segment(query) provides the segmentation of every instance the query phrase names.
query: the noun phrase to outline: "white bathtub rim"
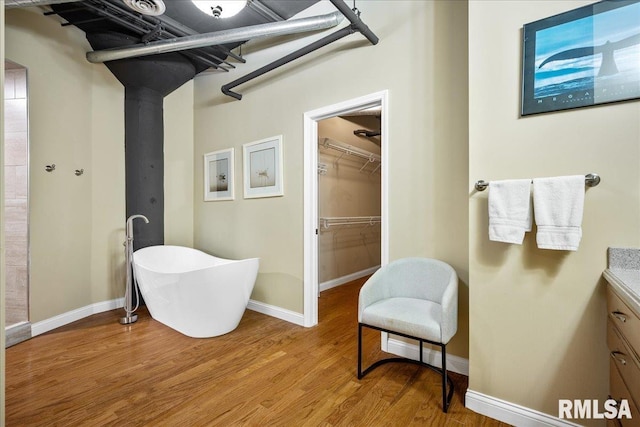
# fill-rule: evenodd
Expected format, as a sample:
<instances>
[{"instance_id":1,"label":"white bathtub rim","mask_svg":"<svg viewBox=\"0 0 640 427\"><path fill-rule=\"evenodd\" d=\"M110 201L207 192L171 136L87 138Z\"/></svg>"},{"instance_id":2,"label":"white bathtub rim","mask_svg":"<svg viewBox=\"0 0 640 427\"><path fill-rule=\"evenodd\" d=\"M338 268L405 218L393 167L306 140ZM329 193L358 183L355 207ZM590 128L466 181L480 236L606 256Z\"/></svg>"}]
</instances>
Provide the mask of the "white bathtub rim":
<instances>
[{"instance_id":1,"label":"white bathtub rim","mask_svg":"<svg viewBox=\"0 0 640 427\"><path fill-rule=\"evenodd\" d=\"M216 266L247 261L256 260L260 261L259 257L246 258L240 259L232 259L219 257L208 253L201 250L189 247L176 245L154 245L136 250L133 255L133 263L150 271L166 274L179 274L199 271ZM148 265L153 263L146 259L138 260L148 252L159 251L161 248L170 249L176 249L183 252L187 252L198 256L207 261L197 268L185 269L174 271L165 270L159 271L156 265ZM163 267L167 267L167 263L162 263Z\"/></svg>"}]
</instances>

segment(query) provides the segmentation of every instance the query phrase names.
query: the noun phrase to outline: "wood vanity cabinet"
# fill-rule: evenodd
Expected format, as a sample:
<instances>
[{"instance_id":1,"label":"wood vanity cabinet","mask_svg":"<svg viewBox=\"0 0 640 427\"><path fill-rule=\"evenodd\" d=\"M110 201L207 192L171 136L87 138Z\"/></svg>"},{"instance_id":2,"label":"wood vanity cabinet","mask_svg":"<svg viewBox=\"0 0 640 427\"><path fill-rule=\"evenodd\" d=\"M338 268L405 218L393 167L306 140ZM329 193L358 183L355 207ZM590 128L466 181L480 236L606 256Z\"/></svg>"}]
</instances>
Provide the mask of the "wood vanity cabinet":
<instances>
[{"instance_id":1,"label":"wood vanity cabinet","mask_svg":"<svg viewBox=\"0 0 640 427\"><path fill-rule=\"evenodd\" d=\"M640 356L640 314L630 308L620 297L612 286L607 284L607 309L608 313L607 336L607 342L610 353L610 397L619 402L623 399L627 399L633 419L608 420L607 426L630 427L640 425L640 413L638 409L640 402Z\"/></svg>"}]
</instances>

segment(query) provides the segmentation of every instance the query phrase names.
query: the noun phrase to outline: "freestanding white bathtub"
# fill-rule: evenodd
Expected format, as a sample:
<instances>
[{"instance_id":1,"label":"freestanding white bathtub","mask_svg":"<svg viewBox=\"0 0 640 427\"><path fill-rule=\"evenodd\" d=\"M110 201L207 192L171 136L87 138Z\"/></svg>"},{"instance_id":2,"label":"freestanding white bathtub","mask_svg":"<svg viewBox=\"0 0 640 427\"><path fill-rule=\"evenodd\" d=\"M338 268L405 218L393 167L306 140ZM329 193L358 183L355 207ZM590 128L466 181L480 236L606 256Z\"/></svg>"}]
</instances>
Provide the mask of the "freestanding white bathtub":
<instances>
[{"instance_id":1,"label":"freestanding white bathtub","mask_svg":"<svg viewBox=\"0 0 640 427\"><path fill-rule=\"evenodd\" d=\"M218 336L234 330L238 325L246 308L255 283L259 265L259 259L229 260L212 256L195 249L177 246L160 245L143 248L134 252L133 259L135 274L141 292L151 316L156 320L190 337L203 338Z\"/></svg>"}]
</instances>

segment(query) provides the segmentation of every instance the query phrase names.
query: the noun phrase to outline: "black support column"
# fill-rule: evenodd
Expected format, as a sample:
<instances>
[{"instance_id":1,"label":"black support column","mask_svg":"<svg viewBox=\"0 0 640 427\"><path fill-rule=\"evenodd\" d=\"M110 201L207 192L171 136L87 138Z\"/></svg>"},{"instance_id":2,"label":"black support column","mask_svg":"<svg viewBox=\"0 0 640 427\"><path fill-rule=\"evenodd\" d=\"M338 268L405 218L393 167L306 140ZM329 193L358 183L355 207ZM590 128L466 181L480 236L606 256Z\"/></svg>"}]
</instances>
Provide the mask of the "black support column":
<instances>
[{"instance_id":1,"label":"black support column","mask_svg":"<svg viewBox=\"0 0 640 427\"><path fill-rule=\"evenodd\" d=\"M146 216L149 220L149 225L137 220L134 227L134 250L153 245L160 245L164 243L164 143L163 98L190 80L207 66L203 64L195 64L188 58L176 52L113 61L104 63L125 88L125 162L126 184L126 217L139 214ZM87 39L96 50L125 46L141 42L138 38L129 35L113 32L87 33ZM184 108L193 108L190 104Z\"/></svg>"},{"instance_id":2,"label":"black support column","mask_svg":"<svg viewBox=\"0 0 640 427\"><path fill-rule=\"evenodd\" d=\"M163 143L164 139L163 116L163 95L155 90L145 87L125 87L125 159L126 181L126 216L141 214L146 216L149 220L149 224L143 224L140 220L134 229L134 250L153 245L160 245L164 243L164 155Z\"/></svg>"}]
</instances>

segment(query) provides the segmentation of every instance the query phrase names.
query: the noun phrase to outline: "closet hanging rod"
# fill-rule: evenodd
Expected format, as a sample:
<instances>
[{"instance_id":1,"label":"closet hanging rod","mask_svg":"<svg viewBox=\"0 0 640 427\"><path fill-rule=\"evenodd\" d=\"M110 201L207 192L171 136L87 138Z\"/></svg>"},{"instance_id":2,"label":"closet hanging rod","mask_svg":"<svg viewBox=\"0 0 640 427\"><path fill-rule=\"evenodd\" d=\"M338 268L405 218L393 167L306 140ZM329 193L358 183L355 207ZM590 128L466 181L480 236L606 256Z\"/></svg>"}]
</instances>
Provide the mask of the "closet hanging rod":
<instances>
[{"instance_id":1,"label":"closet hanging rod","mask_svg":"<svg viewBox=\"0 0 640 427\"><path fill-rule=\"evenodd\" d=\"M600 183L601 179L599 175L595 173L590 173L585 175L585 185L589 187L595 187ZM489 185L491 183L483 180L478 180L475 184L475 189L478 191L484 191Z\"/></svg>"},{"instance_id":2,"label":"closet hanging rod","mask_svg":"<svg viewBox=\"0 0 640 427\"><path fill-rule=\"evenodd\" d=\"M319 220L321 224L321 228L327 229L333 226L350 225L367 225L372 226L381 223L381 216L355 216L351 217L320 217Z\"/></svg>"},{"instance_id":3,"label":"closet hanging rod","mask_svg":"<svg viewBox=\"0 0 640 427\"><path fill-rule=\"evenodd\" d=\"M366 159L370 162L381 162L381 156L367 151L338 141L327 138L323 138L323 143L319 144L326 148L331 148L340 151L349 155L354 155Z\"/></svg>"}]
</instances>

